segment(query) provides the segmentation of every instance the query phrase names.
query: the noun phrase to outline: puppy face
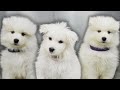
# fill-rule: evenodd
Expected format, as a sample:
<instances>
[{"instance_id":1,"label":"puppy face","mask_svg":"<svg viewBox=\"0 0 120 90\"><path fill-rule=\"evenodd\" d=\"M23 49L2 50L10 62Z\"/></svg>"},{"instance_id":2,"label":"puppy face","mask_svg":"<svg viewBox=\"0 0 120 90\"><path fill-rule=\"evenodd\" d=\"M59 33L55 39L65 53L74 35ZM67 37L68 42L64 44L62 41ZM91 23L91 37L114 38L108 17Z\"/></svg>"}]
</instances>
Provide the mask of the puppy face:
<instances>
[{"instance_id":1,"label":"puppy face","mask_svg":"<svg viewBox=\"0 0 120 90\"><path fill-rule=\"evenodd\" d=\"M43 45L44 43L44 48L47 52L48 53L51 55L59 55L63 53L64 53L65 50L67 46L67 43L65 35L62 33L54 32L50 32L45 36L44 40Z\"/></svg>"},{"instance_id":2,"label":"puppy face","mask_svg":"<svg viewBox=\"0 0 120 90\"><path fill-rule=\"evenodd\" d=\"M18 49L18 48L20 49L26 46L27 46L27 44L30 40L31 37L35 34L36 30L36 28L34 24L30 24L32 23L27 19L23 18L11 17L13 18L5 18L3 21L2 31L1 34L1 41L2 45L3 45L10 49ZM28 28L33 27L30 29ZM30 32L28 31L29 29L30 31ZM31 25L30 27L28 26ZM31 31L32 29L32 33ZM27 25L24 25L25 24Z\"/></svg>"},{"instance_id":3,"label":"puppy face","mask_svg":"<svg viewBox=\"0 0 120 90\"><path fill-rule=\"evenodd\" d=\"M42 45L45 51L50 55L54 56L58 56L62 54L64 54L65 51L69 49L67 48L73 49L74 47L74 45L78 38L76 34L68 29L65 24L66 23L62 23L60 24L54 24L42 25L40 29L40 32L44 34L43 39L44 39L42 43Z\"/></svg>"},{"instance_id":4,"label":"puppy face","mask_svg":"<svg viewBox=\"0 0 120 90\"><path fill-rule=\"evenodd\" d=\"M113 18L109 17L94 17L90 19L89 24L88 30L85 36L85 41L92 45L96 46L105 47L110 47L115 46L119 44L119 32L118 34L119 30L119 22L115 21Z\"/></svg>"},{"instance_id":5,"label":"puppy face","mask_svg":"<svg viewBox=\"0 0 120 90\"><path fill-rule=\"evenodd\" d=\"M2 37L1 42L3 42L3 43L6 47L13 48L21 48L25 46L27 41L28 41L28 37L30 37L26 34L28 33L23 32L19 32L12 30L8 31L4 31L6 32L2 33Z\"/></svg>"}]
</instances>

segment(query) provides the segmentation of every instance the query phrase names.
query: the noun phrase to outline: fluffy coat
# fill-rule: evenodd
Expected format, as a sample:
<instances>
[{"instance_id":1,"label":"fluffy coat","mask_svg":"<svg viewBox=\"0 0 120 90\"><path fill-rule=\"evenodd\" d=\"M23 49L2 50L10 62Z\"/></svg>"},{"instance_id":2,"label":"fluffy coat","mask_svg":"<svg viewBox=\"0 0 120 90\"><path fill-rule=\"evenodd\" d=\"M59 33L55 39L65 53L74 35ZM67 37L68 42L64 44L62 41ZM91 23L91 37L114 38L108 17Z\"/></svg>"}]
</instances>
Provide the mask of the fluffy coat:
<instances>
[{"instance_id":1,"label":"fluffy coat","mask_svg":"<svg viewBox=\"0 0 120 90\"><path fill-rule=\"evenodd\" d=\"M111 79L113 78L117 67L119 62L119 58L117 46L119 45L119 22L114 19L115 18L102 16L97 16L95 17L90 17L89 24L87 31L85 35L84 41L80 48L79 56L82 67L82 78L85 79ZM109 50L107 51L96 51L91 49L90 46L90 45L99 48L109 48ZM106 42L102 42L102 38L104 37L106 38Z\"/></svg>"},{"instance_id":2,"label":"fluffy coat","mask_svg":"<svg viewBox=\"0 0 120 90\"><path fill-rule=\"evenodd\" d=\"M35 74L34 65L35 60L37 51L37 40L35 35L36 31L36 25L28 19L24 17L11 16L3 19L1 37L1 44L5 46L6 48L6 50L2 51L1 61L2 73L2 78L5 79L34 79L36 78ZM18 39L19 41L18 45L14 45L14 39ZM12 52L8 51L8 49L15 50L20 50L20 52Z\"/></svg>"},{"instance_id":3,"label":"fluffy coat","mask_svg":"<svg viewBox=\"0 0 120 90\"><path fill-rule=\"evenodd\" d=\"M78 58L74 49L75 42L78 40L78 36L72 31L67 27L66 23L58 23L56 24L49 24L41 25L40 29L40 33L43 33L43 41L40 48L39 53L39 55L37 59L36 66L36 71L37 79L80 79L81 77L81 67ZM50 53L49 48L52 47L56 50L52 53Z\"/></svg>"}]
</instances>

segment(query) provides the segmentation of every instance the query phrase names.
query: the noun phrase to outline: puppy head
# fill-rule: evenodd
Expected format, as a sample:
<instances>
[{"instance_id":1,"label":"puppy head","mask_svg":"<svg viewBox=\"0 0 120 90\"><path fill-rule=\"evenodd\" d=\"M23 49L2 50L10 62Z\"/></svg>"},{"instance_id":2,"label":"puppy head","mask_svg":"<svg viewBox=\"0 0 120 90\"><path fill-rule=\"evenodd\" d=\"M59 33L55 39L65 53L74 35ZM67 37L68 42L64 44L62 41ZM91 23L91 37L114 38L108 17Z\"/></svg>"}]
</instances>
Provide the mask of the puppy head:
<instances>
[{"instance_id":1,"label":"puppy head","mask_svg":"<svg viewBox=\"0 0 120 90\"><path fill-rule=\"evenodd\" d=\"M23 17L19 17L11 16L13 17L4 18L2 24L1 40L2 45L6 46L6 47L11 49L11 48L15 49L16 48L21 48L26 46L27 42L29 42L30 38L35 34L36 30L36 25L32 23L29 19Z\"/></svg>"},{"instance_id":2,"label":"puppy head","mask_svg":"<svg viewBox=\"0 0 120 90\"><path fill-rule=\"evenodd\" d=\"M97 46L106 47L110 47L117 46L119 43L119 32L118 34L119 30L119 22L114 19L115 18L102 16L98 16L96 17L90 17L89 22L89 24L87 32L85 36L85 42L86 42L92 45Z\"/></svg>"},{"instance_id":3,"label":"puppy head","mask_svg":"<svg viewBox=\"0 0 120 90\"><path fill-rule=\"evenodd\" d=\"M43 33L44 34L43 39L44 39L42 44L44 47L45 51L51 55L55 55L58 56L64 53L66 49L67 50L69 48L73 49L74 46L76 41L77 41L78 37L77 37L76 33L75 33L68 28L66 24L67 23L59 23L55 24L50 24L42 25L40 29L40 33Z\"/></svg>"}]
</instances>

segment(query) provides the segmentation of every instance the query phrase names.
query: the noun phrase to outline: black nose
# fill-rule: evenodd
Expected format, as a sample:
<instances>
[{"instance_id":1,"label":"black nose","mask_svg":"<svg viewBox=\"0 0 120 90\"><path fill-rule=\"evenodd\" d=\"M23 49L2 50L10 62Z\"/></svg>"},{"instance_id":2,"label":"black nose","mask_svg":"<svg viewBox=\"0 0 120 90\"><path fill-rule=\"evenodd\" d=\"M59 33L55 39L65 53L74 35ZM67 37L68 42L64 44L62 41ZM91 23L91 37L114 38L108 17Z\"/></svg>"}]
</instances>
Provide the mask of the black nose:
<instances>
[{"instance_id":1,"label":"black nose","mask_svg":"<svg viewBox=\"0 0 120 90\"><path fill-rule=\"evenodd\" d=\"M54 52L55 49L51 47L52 48L49 48L50 53L51 52Z\"/></svg>"},{"instance_id":2,"label":"black nose","mask_svg":"<svg viewBox=\"0 0 120 90\"><path fill-rule=\"evenodd\" d=\"M102 40L105 41L108 39L106 37L102 37Z\"/></svg>"},{"instance_id":3,"label":"black nose","mask_svg":"<svg viewBox=\"0 0 120 90\"><path fill-rule=\"evenodd\" d=\"M19 40L18 39L14 39L14 42L15 44L19 42Z\"/></svg>"}]
</instances>

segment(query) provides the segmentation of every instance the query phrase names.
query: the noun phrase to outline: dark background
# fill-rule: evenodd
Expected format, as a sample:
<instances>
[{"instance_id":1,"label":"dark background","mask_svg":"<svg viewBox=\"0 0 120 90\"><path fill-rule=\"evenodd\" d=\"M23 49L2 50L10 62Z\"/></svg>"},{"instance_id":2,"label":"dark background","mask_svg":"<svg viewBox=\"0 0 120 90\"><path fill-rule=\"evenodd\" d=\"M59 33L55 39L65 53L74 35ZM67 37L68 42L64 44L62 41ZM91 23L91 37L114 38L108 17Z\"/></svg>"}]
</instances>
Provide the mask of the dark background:
<instances>
[{"instance_id":1,"label":"dark background","mask_svg":"<svg viewBox=\"0 0 120 90\"><path fill-rule=\"evenodd\" d=\"M1 24L3 17L14 15L26 16L30 18L35 23L38 25L45 24L43 23L48 23L57 22L64 21L68 22L68 24L71 28L73 30L79 35L80 39L77 43L75 49L76 47L77 53L79 49L79 47L84 37L84 33L85 33L88 21L88 19L90 16L99 15L104 15L111 16L115 17L119 22L120 18L120 11L0 11L0 27L1 29ZM120 79L120 65L117 70L115 75L115 79ZM38 43L40 46L41 37L39 33L36 33L36 35L38 39ZM0 47L0 51L4 49L1 45ZM120 52L120 47L119 50ZM1 73L1 69L0 71Z\"/></svg>"}]
</instances>

